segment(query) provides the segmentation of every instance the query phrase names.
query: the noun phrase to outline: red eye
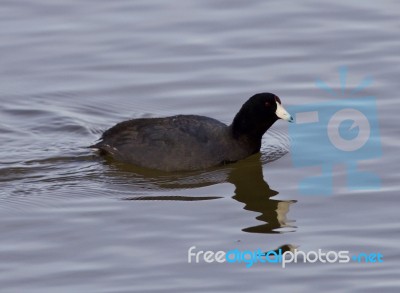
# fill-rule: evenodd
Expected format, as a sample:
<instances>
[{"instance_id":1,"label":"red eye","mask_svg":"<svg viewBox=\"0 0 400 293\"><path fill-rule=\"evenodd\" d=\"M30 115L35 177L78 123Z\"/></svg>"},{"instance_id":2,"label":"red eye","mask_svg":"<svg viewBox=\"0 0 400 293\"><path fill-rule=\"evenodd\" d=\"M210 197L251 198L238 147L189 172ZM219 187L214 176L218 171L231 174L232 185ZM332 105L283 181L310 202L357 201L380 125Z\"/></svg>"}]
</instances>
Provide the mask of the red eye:
<instances>
[{"instance_id":1,"label":"red eye","mask_svg":"<svg viewBox=\"0 0 400 293\"><path fill-rule=\"evenodd\" d=\"M265 106L268 107L270 106L270 103L269 102L265 102Z\"/></svg>"}]
</instances>

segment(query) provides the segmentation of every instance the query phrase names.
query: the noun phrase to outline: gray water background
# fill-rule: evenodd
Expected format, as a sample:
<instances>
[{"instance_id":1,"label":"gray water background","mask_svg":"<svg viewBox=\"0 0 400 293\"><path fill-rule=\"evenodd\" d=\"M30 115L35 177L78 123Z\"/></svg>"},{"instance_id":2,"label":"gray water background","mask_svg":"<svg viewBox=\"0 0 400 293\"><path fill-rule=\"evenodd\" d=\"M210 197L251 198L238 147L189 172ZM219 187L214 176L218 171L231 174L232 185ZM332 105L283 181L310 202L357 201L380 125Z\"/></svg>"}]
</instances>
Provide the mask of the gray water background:
<instances>
[{"instance_id":1,"label":"gray water background","mask_svg":"<svg viewBox=\"0 0 400 293\"><path fill-rule=\"evenodd\" d=\"M0 292L264 292L278 289L282 292L338 291L367 292L398 292L400 271L399 238L399 132L400 4L396 1L140 1L48 1L3 1L0 7ZM346 168L340 164L334 168L334 195L323 197L299 195L297 182L312 170L293 167L288 147L287 124L279 120L264 138L262 154L234 165L195 173L166 175L138 170L102 159L85 147L96 141L104 130L125 119L186 114L207 115L229 124L244 101L254 93L268 91L279 95L285 105L312 104L332 98L315 86L315 79L322 79L339 90L338 68L344 65L349 67L349 89L355 88L363 77L372 76L375 82L362 93L377 97L383 157L359 164L362 168L376 172L382 180L382 189L375 191L351 192L346 187ZM381 252L385 262L378 264L291 264L284 270L278 265L255 264L251 269L242 264L187 264L187 250L193 245L199 250L230 250L276 249L284 245L291 245L303 250L348 250L353 253Z\"/></svg>"}]
</instances>

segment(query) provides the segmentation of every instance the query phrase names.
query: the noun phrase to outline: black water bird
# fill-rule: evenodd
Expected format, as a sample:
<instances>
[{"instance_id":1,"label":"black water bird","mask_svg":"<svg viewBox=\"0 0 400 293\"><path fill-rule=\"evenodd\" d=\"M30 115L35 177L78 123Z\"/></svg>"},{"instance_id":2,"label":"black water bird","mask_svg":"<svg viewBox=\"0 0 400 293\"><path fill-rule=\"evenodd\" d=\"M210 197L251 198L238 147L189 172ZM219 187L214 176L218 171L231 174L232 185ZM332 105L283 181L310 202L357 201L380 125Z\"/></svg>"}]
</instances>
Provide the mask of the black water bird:
<instances>
[{"instance_id":1,"label":"black water bird","mask_svg":"<svg viewBox=\"0 0 400 293\"><path fill-rule=\"evenodd\" d=\"M262 136L279 118L290 122L294 119L283 107L279 97L270 93L260 93L253 96L246 101L234 118L231 124L227 125L215 119L203 116L193 115L180 115L162 118L142 118L125 121L117 124L103 133L101 140L90 148L99 149L101 154L109 155L118 161L142 167L166 171L174 171L197 170L228 163L236 162L260 151Z\"/></svg>"}]
</instances>

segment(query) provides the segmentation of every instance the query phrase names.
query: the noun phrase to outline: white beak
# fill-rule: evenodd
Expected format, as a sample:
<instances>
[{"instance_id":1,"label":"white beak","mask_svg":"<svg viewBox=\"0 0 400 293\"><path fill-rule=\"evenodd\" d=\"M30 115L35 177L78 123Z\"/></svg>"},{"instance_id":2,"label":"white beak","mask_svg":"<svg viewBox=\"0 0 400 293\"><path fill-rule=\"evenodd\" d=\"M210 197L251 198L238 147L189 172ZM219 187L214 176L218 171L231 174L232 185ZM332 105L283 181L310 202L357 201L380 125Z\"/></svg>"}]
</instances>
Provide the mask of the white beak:
<instances>
[{"instance_id":1,"label":"white beak","mask_svg":"<svg viewBox=\"0 0 400 293\"><path fill-rule=\"evenodd\" d=\"M289 122L293 122L294 120L292 116L286 111L280 103L276 102L277 106L276 112L275 113L277 117L284 120Z\"/></svg>"}]
</instances>

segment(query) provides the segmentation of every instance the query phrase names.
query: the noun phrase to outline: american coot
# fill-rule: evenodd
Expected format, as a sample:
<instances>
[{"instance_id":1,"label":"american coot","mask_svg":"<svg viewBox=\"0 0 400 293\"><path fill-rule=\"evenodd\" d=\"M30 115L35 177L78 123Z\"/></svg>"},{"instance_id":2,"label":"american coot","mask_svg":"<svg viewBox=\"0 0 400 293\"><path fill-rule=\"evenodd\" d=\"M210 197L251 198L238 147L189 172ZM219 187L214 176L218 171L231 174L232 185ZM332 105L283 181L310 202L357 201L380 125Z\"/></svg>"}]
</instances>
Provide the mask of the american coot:
<instances>
[{"instance_id":1,"label":"american coot","mask_svg":"<svg viewBox=\"0 0 400 293\"><path fill-rule=\"evenodd\" d=\"M283 108L280 98L270 93L258 93L245 102L229 126L215 119L203 116L191 115L180 115L162 118L146 118L134 119L122 122L104 132L100 142L90 147L99 149L102 154L110 155L119 161L147 168L170 171L196 170L237 161L259 152L263 135L279 118L291 122L294 118Z\"/></svg>"}]
</instances>

